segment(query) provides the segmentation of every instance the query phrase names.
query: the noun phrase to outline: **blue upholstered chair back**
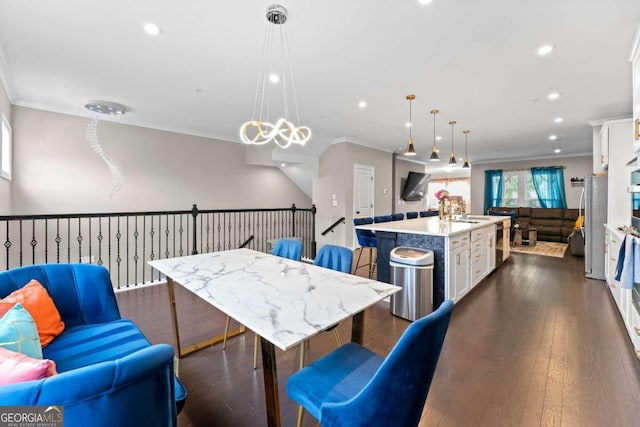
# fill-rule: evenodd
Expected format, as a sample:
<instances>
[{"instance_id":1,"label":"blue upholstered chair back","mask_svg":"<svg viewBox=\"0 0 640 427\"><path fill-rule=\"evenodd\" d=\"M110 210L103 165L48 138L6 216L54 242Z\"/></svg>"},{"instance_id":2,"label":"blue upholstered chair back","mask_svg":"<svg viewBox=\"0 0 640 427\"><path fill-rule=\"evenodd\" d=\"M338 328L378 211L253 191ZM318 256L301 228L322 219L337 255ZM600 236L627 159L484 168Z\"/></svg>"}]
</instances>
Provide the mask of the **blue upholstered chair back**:
<instances>
[{"instance_id":1,"label":"blue upholstered chair back","mask_svg":"<svg viewBox=\"0 0 640 427\"><path fill-rule=\"evenodd\" d=\"M397 221L405 219L404 218L404 213L396 213L391 215L393 221Z\"/></svg>"},{"instance_id":2,"label":"blue upholstered chair back","mask_svg":"<svg viewBox=\"0 0 640 427\"><path fill-rule=\"evenodd\" d=\"M373 218L375 223L388 222L392 221L393 219L392 215L384 215L380 216L376 216Z\"/></svg>"},{"instance_id":3,"label":"blue upholstered chair back","mask_svg":"<svg viewBox=\"0 0 640 427\"><path fill-rule=\"evenodd\" d=\"M279 239L276 243L271 253L274 255L290 259L299 261L301 260L303 245L302 241L294 239Z\"/></svg>"},{"instance_id":4,"label":"blue upholstered chair back","mask_svg":"<svg viewBox=\"0 0 640 427\"><path fill-rule=\"evenodd\" d=\"M47 290L54 302L66 327L87 324L98 324L120 319L120 315L109 275L107 269L101 266L90 264L47 264L43 265L31 265L0 272L0 298L4 298L12 292L24 286L32 279L38 280Z\"/></svg>"},{"instance_id":5,"label":"blue upholstered chair back","mask_svg":"<svg viewBox=\"0 0 640 427\"><path fill-rule=\"evenodd\" d=\"M351 273L353 257L353 253L350 249L340 246L326 244L321 247L314 261L314 265L319 266L346 273Z\"/></svg>"},{"instance_id":6,"label":"blue upholstered chair back","mask_svg":"<svg viewBox=\"0 0 640 427\"><path fill-rule=\"evenodd\" d=\"M418 217L418 212L407 212L406 215L407 219L413 219Z\"/></svg>"},{"instance_id":7,"label":"blue upholstered chair back","mask_svg":"<svg viewBox=\"0 0 640 427\"><path fill-rule=\"evenodd\" d=\"M377 241L375 233L369 230L361 230L357 229L355 230L359 245L365 247L376 247ZM372 224L374 223L374 219L370 217L363 218L354 218L353 220L354 226Z\"/></svg>"},{"instance_id":8,"label":"blue upholstered chair back","mask_svg":"<svg viewBox=\"0 0 640 427\"><path fill-rule=\"evenodd\" d=\"M332 403L323 403L321 410L322 414L321 419L322 426L417 426L419 422L436 367L453 309L453 301L447 300L433 313L414 322L409 326L367 385L354 397L344 402Z\"/></svg>"},{"instance_id":9,"label":"blue upholstered chair back","mask_svg":"<svg viewBox=\"0 0 640 427\"><path fill-rule=\"evenodd\" d=\"M436 211L420 211L420 217L428 217L435 216L439 215L439 213L436 209Z\"/></svg>"}]
</instances>

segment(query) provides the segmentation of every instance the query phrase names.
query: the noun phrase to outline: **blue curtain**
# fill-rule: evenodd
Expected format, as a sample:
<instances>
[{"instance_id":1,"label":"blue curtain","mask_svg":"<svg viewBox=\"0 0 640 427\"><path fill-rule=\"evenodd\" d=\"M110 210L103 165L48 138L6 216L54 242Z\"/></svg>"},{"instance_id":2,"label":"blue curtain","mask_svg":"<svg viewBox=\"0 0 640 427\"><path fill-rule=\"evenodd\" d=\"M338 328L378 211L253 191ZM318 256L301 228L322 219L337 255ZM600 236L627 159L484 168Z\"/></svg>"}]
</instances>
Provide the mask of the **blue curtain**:
<instances>
[{"instance_id":1,"label":"blue curtain","mask_svg":"<svg viewBox=\"0 0 640 427\"><path fill-rule=\"evenodd\" d=\"M563 167L559 166L553 166L551 167L535 167L531 168L532 179L541 207L546 208L567 208L566 197L564 183Z\"/></svg>"},{"instance_id":2,"label":"blue curtain","mask_svg":"<svg viewBox=\"0 0 640 427\"><path fill-rule=\"evenodd\" d=\"M486 170L485 173L484 210L483 212L487 214L488 208L499 206L502 200L503 180L503 174L502 170Z\"/></svg>"}]
</instances>

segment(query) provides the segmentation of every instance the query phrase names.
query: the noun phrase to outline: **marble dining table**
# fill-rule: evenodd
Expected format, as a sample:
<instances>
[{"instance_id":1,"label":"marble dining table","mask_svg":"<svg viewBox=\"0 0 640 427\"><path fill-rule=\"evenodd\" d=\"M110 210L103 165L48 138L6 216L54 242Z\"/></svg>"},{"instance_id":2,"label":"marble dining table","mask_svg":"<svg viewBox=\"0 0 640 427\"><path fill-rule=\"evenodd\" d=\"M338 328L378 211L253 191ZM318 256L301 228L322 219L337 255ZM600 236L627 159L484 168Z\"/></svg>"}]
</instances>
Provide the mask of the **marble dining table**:
<instances>
[{"instance_id":1,"label":"marble dining table","mask_svg":"<svg viewBox=\"0 0 640 427\"><path fill-rule=\"evenodd\" d=\"M364 310L401 289L392 285L248 249L236 249L225 251L149 261L151 266L166 276L171 307L174 336L180 357L220 341L219 336L191 346L187 351L183 351L180 345L178 321L176 311L174 283L179 284L260 336L268 426L280 426L280 414L275 347L287 350L352 316L351 341L362 343L364 330Z\"/></svg>"}]
</instances>

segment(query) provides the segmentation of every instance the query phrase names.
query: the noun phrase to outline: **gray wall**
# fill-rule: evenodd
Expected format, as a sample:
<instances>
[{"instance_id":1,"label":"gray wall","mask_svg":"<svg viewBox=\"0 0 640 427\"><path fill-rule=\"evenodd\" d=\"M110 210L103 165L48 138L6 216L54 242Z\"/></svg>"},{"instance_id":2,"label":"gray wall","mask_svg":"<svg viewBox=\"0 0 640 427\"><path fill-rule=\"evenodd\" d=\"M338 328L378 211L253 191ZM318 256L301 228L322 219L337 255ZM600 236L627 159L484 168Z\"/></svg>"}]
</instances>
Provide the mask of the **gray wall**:
<instances>
[{"instance_id":1,"label":"gray wall","mask_svg":"<svg viewBox=\"0 0 640 427\"><path fill-rule=\"evenodd\" d=\"M471 214L482 214L484 203L484 172L489 169L518 170L528 169L532 167L553 166L564 166L565 191L567 198L567 208L579 208L581 189L580 187L571 187L570 180L573 177L581 177L592 173L593 164L592 160L592 156L582 156L580 157L565 157L545 159L503 162L480 164L473 164L471 170Z\"/></svg>"},{"instance_id":2,"label":"gray wall","mask_svg":"<svg viewBox=\"0 0 640 427\"><path fill-rule=\"evenodd\" d=\"M313 193L313 202L318 207L317 224L317 238L319 245L329 243L352 247L356 246L355 235L353 229L353 170L354 164L370 166L375 168L374 203L374 215L389 214L392 208L391 191L392 180L391 176L392 164L392 154L387 152L347 142L332 144L320 157L319 177L314 184ZM318 234L342 216L346 218L346 224L337 228L335 232L323 237ZM333 206L333 197L335 193L337 206Z\"/></svg>"},{"instance_id":3,"label":"gray wall","mask_svg":"<svg viewBox=\"0 0 640 427\"><path fill-rule=\"evenodd\" d=\"M22 214L166 210L189 209L194 202L202 209L230 208L287 207L293 203L302 208L309 208L312 200L275 167L253 166L245 164L245 145L111 122L100 122L98 134L106 151L116 160L124 176L124 187L111 199L112 180L107 166L88 144L84 133L89 119L80 117L13 106L14 166L11 194L11 214Z\"/></svg>"},{"instance_id":4,"label":"gray wall","mask_svg":"<svg viewBox=\"0 0 640 427\"><path fill-rule=\"evenodd\" d=\"M11 211L11 181L0 177L0 215L9 215ZM2 81L0 79L0 113L3 113L8 119L13 129L13 124L11 114L11 105L10 103ZM15 149L15 142L14 144L14 151Z\"/></svg>"}]
</instances>

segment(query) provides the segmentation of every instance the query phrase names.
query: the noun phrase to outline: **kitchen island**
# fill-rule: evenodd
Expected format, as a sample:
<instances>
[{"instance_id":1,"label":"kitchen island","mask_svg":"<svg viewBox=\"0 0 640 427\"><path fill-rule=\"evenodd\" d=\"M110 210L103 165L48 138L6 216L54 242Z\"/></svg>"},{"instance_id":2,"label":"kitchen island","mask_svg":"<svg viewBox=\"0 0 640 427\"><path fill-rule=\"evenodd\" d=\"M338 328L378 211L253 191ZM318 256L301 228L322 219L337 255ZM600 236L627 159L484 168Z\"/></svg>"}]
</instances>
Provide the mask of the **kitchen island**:
<instances>
[{"instance_id":1,"label":"kitchen island","mask_svg":"<svg viewBox=\"0 0 640 427\"><path fill-rule=\"evenodd\" d=\"M434 254L433 287L433 308L436 309L446 298L457 302L496 268L496 243L502 251L502 256L505 261L509 253L509 235L510 217L500 216L471 216L451 221L430 217L388 222L357 226L356 229L375 231L377 241L377 280L390 283L390 271L389 260L391 249L402 246L432 250ZM496 236L496 224L501 224L503 229L500 236Z\"/></svg>"}]
</instances>

